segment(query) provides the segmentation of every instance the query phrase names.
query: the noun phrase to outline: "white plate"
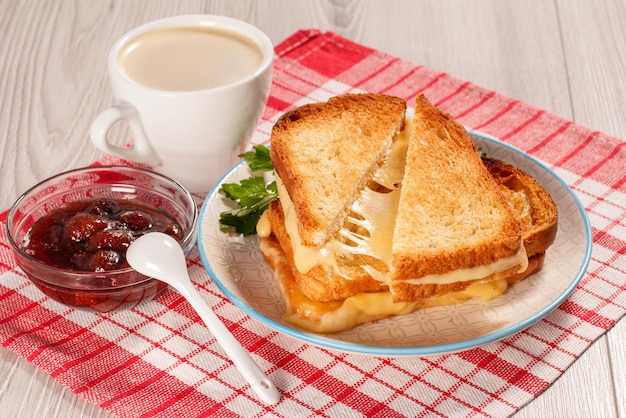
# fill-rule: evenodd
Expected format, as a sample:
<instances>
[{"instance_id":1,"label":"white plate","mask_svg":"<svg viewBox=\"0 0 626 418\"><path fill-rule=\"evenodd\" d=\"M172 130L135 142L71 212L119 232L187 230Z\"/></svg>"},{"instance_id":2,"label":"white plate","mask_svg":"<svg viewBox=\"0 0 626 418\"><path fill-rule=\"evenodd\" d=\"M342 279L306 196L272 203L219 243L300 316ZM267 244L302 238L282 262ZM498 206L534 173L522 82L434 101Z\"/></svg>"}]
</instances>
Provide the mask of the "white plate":
<instances>
[{"instance_id":1,"label":"white plate","mask_svg":"<svg viewBox=\"0 0 626 418\"><path fill-rule=\"evenodd\" d=\"M359 353L381 356L430 355L454 352L469 349L507 337L524 329L537 322L561 304L575 288L584 275L590 258L592 242L590 225L582 204L563 180L536 159L504 143L481 134L472 132L473 138L487 155L515 165L533 175L551 194L559 209L559 222L556 240L547 252L543 269L525 280L509 288L506 294L485 303L470 301L463 304L419 310L411 314L366 324L344 332L324 335L306 332L292 326L281 319L285 309L279 286L260 252L256 236L245 237L220 231L218 221L220 212L231 208L218 192L222 183L238 182L250 175L247 165L242 162L228 172L207 196L201 210L198 237L199 252L204 266L214 282L233 303L260 322L280 332L315 345L344 352Z\"/></svg>"}]
</instances>

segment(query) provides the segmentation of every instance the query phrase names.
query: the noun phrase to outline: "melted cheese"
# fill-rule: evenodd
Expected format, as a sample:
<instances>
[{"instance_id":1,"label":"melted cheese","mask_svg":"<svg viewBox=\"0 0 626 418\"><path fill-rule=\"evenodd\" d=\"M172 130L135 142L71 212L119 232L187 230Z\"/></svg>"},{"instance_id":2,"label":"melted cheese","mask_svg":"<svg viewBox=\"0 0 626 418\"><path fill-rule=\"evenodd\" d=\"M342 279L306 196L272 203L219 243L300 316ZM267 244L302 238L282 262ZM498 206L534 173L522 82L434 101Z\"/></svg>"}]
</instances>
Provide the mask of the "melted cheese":
<instances>
[{"instance_id":1,"label":"melted cheese","mask_svg":"<svg viewBox=\"0 0 626 418\"><path fill-rule=\"evenodd\" d=\"M284 317L285 321L309 331L320 333L334 333L350 329L362 324L394 316L406 315L416 310L463 303L471 299L483 302L490 300L505 293L507 286L505 278L486 283L478 283L470 285L464 291L454 292L439 296L434 296L415 302L406 302L394 303L390 292L366 293L361 293L350 297L331 308L325 306L321 309L317 309L318 302L308 300L300 300L297 305L292 305L287 311Z\"/></svg>"},{"instance_id":2,"label":"melted cheese","mask_svg":"<svg viewBox=\"0 0 626 418\"><path fill-rule=\"evenodd\" d=\"M322 333L332 333L344 331L365 323L394 316L405 315L419 309L462 303L472 299L485 302L505 293L507 286L507 282L504 278L486 283L473 283L464 290L409 303L405 302L394 303L390 292L362 293L350 297L342 301L326 302L313 301L305 296L298 287L285 258L284 253L277 242L267 239L260 239L260 247L265 257L272 266L286 304L286 311L283 318L288 323L311 332Z\"/></svg>"},{"instance_id":3,"label":"melted cheese","mask_svg":"<svg viewBox=\"0 0 626 418\"><path fill-rule=\"evenodd\" d=\"M308 246L303 245L297 226L297 215L293 204L288 194L280 177L276 174L275 178L279 197L284 214L285 226L293 247L293 256L295 265L298 271L304 274L317 265L327 265L336 266L336 261L335 252L331 241L324 246L320 247Z\"/></svg>"},{"instance_id":4,"label":"melted cheese","mask_svg":"<svg viewBox=\"0 0 626 418\"><path fill-rule=\"evenodd\" d=\"M271 223L269 219L268 211L262 212L262 214L257 223L256 228L257 235L261 238L266 238L270 236L272 231Z\"/></svg>"}]
</instances>

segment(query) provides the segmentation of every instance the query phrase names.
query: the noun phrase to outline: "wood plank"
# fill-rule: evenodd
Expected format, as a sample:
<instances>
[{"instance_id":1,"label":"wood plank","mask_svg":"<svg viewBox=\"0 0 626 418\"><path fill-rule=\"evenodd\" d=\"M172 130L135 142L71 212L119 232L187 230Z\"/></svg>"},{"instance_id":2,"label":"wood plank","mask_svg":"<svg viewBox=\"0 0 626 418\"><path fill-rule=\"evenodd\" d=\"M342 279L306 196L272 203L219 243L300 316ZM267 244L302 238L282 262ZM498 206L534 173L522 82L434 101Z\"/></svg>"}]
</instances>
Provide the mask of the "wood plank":
<instances>
[{"instance_id":1,"label":"wood plank","mask_svg":"<svg viewBox=\"0 0 626 418\"><path fill-rule=\"evenodd\" d=\"M0 375L2 383L0 387L0 415L4 417L46 417L79 418L83 417L98 418L105 418L113 416L99 407L75 395L40 369L4 348L0 348Z\"/></svg>"},{"instance_id":2,"label":"wood plank","mask_svg":"<svg viewBox=\"0 0 626 418\"><path fill-rule=\"evenodd\" d=\"M611 378L606 336L602 338L590 347L579 360L573 363L571 367L544 392L534 400L515 414L515 418L558 417L611 417L616 416L616 409L613 391L613 382Z\"/></svg>"},{"instance_id":3,"label":"wood plank","mask_svg":"<svg viewBox=\"0 0 626 418\"><path fill-rule=\"evenodd\" d=\"M592 3L586 0L558 0L558 5L564 50L573 108L573 120L580 124L622 139L626 141L626 124L624 120L626 113L626 62L624 52L626 48L626 26L623 19L626 14L626 4L621 0L612 0Z\"/></svg>"}]
</instances>

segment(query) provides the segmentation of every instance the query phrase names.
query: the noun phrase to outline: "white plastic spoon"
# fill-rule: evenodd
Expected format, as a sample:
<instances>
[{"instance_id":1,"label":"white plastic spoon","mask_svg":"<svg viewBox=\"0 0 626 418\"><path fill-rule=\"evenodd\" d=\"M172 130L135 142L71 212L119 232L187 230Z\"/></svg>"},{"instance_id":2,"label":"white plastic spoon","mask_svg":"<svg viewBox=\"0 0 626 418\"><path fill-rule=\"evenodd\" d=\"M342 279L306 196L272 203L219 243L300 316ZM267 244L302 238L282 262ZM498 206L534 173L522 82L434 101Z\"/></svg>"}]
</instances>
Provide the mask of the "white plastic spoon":
<instances>
[{"instance_id":1,"label":"white plastic spoon","mask_svg":"<svg viewBox=\"0 0 626 418\"><path fill-rule=\"evenodd\" d=\"M130 245L127 251L127 259L130 265L137 271L145 275L167 283L178 291L193 307L205 323L210 331L253 389L263 401L270 405L275 404L280 400L280 394L274 385L264 374L248 353L232 335L224 325L204 301L193 285L188 275L185 256L178 242L167 234L156 232L142 235Z\"/></svg>"}]
</instances>

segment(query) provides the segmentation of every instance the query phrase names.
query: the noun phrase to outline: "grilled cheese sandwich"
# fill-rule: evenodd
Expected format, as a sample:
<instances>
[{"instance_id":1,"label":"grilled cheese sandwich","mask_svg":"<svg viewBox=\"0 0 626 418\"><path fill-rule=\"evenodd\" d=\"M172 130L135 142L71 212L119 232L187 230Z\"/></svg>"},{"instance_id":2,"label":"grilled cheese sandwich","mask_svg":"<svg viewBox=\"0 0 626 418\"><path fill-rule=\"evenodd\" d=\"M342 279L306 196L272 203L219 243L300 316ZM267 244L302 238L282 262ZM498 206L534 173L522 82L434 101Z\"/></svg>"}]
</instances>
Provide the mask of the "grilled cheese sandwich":
<instances>
[{"instance_id":1,"label":"grilled cheese sandwich","mask_svg":"<svg viewBox=\"0 0 626 418\"><path fill-rule=\"evenodd\" d=\"M392 136L392 141L378 141L373 150L354 156L367 161L354 164L364 167L353 191L340 187L341 203L341 223L331 213L326 223L312 224L317 234L310 233L310 211L321 207L334 198L331 188L336 176L327 179L325 171L330 165L335 172L341 172L344 162L335 162L336 148L326 155L325 139L315 135L316 125L310 119L324 118L322 125L366 120L367 116L345 117L348 108L323 114L326 107L334 107L332 101L318 105L313 116L308 111L284 116L295 135L280 120L272 134L271 156L274 163L279 200L272 203L257 227L264 256L274 269L287 303L286 321L315 332L337 332L367 322L395 315L403 315L420 308L463 302L471 298L489 300L505 292L509 278L519 280L542 267L543 253L527 254L520 214L499 190L509 185L496 183L463 128L433 106L422 95L417 99L415 116L402 123L397 122L401 107L387 96L367 95L350 95L346 103L382 101L376 108L394 112L375 130ZM437 211L441 195L447 196L446 210L455 212L454 202L449 201L454 194L465 193L481 204L466 201L476 213L433 218L431 213L421 217L431 221L416 231L412 226L422 211ZM299 159L295 165L285 164L293 155L294 143L303 150L308 141L317 141L313 160ZM320 179L327 183L322 201L311 200L312 193L307 189L311 174ZM343 138L347 150L372 148L366 135L367 146L353 144L354 137ZM440 167L442 156L450 164L459 164L463 169L437 168L447 173L433 173L433 167ZM470 223L470 232L454 235L456 225L448 220ZM437 233L451 235L432 239L424 234L436 222L449 222L435 227ZM433 141L442 141L436 153L422 151L433 146ZM467 183L488 182L487 187L462 187ZM357 107L358 112L371 113L367 106ZM334 132L365 131L361 129L338 129ZM485 193L486 197L473 198L472 193ZM440 191L450 185L454 190ZM304 126L294 126L304 119ZM487 222L477 218L485 215Z\"/></svg>"}]
</instances>

